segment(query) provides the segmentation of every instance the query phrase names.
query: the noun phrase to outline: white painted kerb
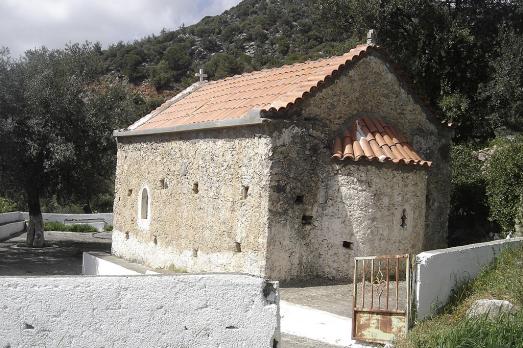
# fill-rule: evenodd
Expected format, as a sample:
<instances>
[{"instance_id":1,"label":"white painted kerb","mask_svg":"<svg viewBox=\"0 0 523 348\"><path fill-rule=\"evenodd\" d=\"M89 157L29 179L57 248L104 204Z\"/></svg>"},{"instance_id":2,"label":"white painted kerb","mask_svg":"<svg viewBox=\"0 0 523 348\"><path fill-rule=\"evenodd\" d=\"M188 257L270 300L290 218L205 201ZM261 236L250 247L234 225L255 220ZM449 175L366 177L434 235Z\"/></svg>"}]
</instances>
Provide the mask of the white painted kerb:
<instances>
[{"instance_id":1,"label":"white painted kerb","mask_svg":"<svg viewBox=\"0 0 523 348\"><path fill-rule=\"evenodd\" d=\"M434 250L421 253L416 256L416 268L415 283L416 295L417 319L423 319L432 314L439 308L447 302L453 290L458 285L474 277L486 266L490 264L503 248L519 245L523 242L523 238L508 239L444 249Z\"/></svg>"}]
</instances>

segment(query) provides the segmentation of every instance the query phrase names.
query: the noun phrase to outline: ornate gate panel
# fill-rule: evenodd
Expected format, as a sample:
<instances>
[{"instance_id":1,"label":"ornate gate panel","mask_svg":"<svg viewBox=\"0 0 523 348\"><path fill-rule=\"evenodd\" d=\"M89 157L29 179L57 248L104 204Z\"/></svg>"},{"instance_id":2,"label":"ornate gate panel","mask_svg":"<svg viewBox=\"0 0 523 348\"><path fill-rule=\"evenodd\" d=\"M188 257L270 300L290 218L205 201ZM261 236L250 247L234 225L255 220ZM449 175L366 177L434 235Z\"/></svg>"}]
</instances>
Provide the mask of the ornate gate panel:
<instances>
[{"instance_id":1,"label":"ornate gate panel","mask_svg":"<svg viewBox=\"0 0 523 348\"><path fill-rule=\"evenodd\" d=\"M352 339L362 341L376 343L391 343L396 336L406 334L409 326L411 295L411 272L410 255L355 257L354 271L353 296Z\"/></svg>"}]
</instances>

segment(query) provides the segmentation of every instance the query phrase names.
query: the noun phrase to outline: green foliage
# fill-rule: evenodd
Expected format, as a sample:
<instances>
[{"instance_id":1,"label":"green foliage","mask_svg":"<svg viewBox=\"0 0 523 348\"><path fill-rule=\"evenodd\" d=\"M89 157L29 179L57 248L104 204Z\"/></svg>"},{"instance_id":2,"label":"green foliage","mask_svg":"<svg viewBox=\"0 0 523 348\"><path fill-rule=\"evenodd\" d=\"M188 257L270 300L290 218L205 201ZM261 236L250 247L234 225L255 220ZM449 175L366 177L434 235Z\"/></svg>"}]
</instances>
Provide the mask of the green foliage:
<instances>
[{"instance_id":1,"label":"green foliage","mask_svg":"<svg viewBox=\"0 0 523 348\"><path fill-rule=\"evenodd\" d=\"M56 231L75 232L90 233L97 232L97 229L92 226L85 224L65 224L58 222L45 222L44 225L44 230L47 231Z\"/></svg>"},{"instance_id":2,"label":"green foliage","mask_svg":"<svg viewBox=\"0 0 523 348\"><path fill-rule=\"evenodd\" d=\"M507 130L520 132L523 131L523 37L521 33L517 33L514 28L503 27L499 36L499 55L491 64L494 71L491 80L482 87L481 91L488 108L488 117L495 129Z\"/></svg>"},{"instance_id":3,"label":"green foliage","mask_svg":"<svg viewBox=\"0 0 523 348\"><path fill-rule=\"evenodd\" d=\"M519 348L523 347L523 342L520 335L523 331L523 313L519 312L517 315L503 316L496 320L489 320L484 318L474 319L466 319L458 322L453 325L445 326L434 328L434 332L416 335L412 334L410 338L411 342L407 347L432 348L491 348L508 347Z\"/></svg>"},{"instance_id":4,"label":"green foliage","mask_svg":"<svg viewBox=\"0 0 523 348\"><path fill-rule=\"evenodd\" d=\"M166 61L161 61L155 66L151 68L151 73L150 78L152 83L156 88L161 89L168 87L173 79L173 74L168 65Z\"/></svg>"},{"instance_id":5,"label":"green foliage","mask_svg":"<svg viewBox=\"0 0 523 348\"><path fill-rule=\"evenodd\" d=\"M185 71L191 64L191 58L188 52L188 47L183 44L174 44L165 51L163 59L166 61L170 69L177 71Z\"/></svg>"},{"instance_id":6,"label":"green foliage","mask_svg":"<svg viewBox=\"0 0 523 348\"><path fill-rule=\"evenodd\" d=\"M12 191L24 192L30 216L39 216L41 209L41 198L55 196L60 205L81 204L85 212L91 213L93 201L113 192L113 175L116 147L112 132L130 124L149 111L150 103L139 94L133 91L127 81L105 73L100 46L87 43L70 45L61 50L49 50L45 48L27 51L24 57L16 61L10 60L6 53L0 54L0 79L4 88L0 89L0 176L0 182L7 182Z\"/></svg>"},{"instance_id":7,"label":"green foliage","mask_svg":"<svg viewBox=\"0 0 523 348\"><path fill-rule=\"evenodd\" d=\"M0 213L5 213L9 212L16 211L16 203L6 198L0 197Z\"/></svg>"},{"instance_id":8,"label":"green foliage","mask_svg":"<svg viewBox=\"0 0 523 348\"><path fill-rule=\"evenodd\" d=\"M523 261L523 247L516 247L502 252L495 262L484 270L471 282L463 285L443 309L442 313L430 319L418 323L405 339L401 340L396 346L400 348L481 347L489 348L506 347L523 347L522 335L523 329L523 311L521 307L523 303L523 269L520 265ZM484 298L493 298L511 301L520 308L515 315L502 316L496 320L485 320L487 318L467 319L466 311L475 300Z\"/></svg>"},{"instance_id":9,"label":"green foliage","mask_svg":"<svg viewBox=\"0 0 523 348\"><path fill-rule=\"evenodd\" d=\"M449 217L449 230L448 241L450 246L461 245L488 240L490 233L498 232L498 225L489 221L489 210L486 193L486 184L482 169L483 163L478 158L477 149L469 145L461 145L453 145L451 152L451 180L452 184L451 199L451 207Z\"/></svg>"},{"instance_id":10,"label":"green foliage","mask_svg":"<svg viewBox=\"0 0 523 348\"><path fill-rule=\"evenodd\" d=\"M219 53L214 55L208 62L205 66L205 70L210 77L213 78L218 79L234 75L239 74L244 71L244 65L238 60L234 57L228 54L224 53Z\"/></svg>"},{"instance_id":11,"label":"green foliage","mask_svg":"<svg viewBox=\"0 0 523 348\"><path fill-rule=\"evenodd\" d=\"M509 139L499 139L493 143L493 153L487 164L485 169L486 187L491 218L499 223L506 234L514 231L516 220L523 221L523 150L523 136L518 137Z\"/></svg>"}]
</instances>

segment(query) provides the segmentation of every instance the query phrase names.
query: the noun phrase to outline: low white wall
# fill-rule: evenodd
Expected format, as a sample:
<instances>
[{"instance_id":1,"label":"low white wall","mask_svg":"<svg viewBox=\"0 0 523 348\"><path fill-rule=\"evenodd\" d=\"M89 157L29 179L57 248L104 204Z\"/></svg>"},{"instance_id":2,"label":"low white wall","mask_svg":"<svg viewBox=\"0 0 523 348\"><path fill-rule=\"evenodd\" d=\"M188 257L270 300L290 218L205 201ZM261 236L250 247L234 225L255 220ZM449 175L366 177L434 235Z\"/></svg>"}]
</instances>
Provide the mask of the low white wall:
<instances>
[{"instance_id":1,"label":"low white wall","mask_svg":"<svg viewBox=\"0 0 523 348\"><path fill-rule=\"evenodd\" d=\"M83 252L82 275L133 275L156 274L160 273L135 263L131 263L110 254L102 252Z\"/></svg>"},{"instance_id":2,"label":"low white wall","mask_svg":"<svg viewBox=\"0 0 523 348\"><path fill-rule=\"evenodd\" d=\"M21 212L11 212L7 213L4 213L0 214L0 225L1 225L18 221L22 221L25 219L24 218Z\"/></svg>"},{"instance_id":3,"label":"low white wall","mask_svg":"<svg viewBox=\"0 0 523 348\"><path fill-rule=\"evenodd\" d=\"M113 221L113 213L82 214L70 214L48 213L43 213L42 215L44 222L57 222L65 224L85 224L90 225L94 227L99 231L103 231L106 226L112 225ZM29 214L26 212L20 212L25 220L29 220Z\"/></svg>"},{"instance_id":4,"label":"low white wall","mask_svg":"<svg viewBox=\"0 0 523 348\"><path fill-rule=\"evenodd\" d=\"M71 223L75 221L94 220L99 220L103 221L107 224L112 225L113 221L113 213L107 213L85 214L71 214L49 213L42 213L44 221L49 221L65 223L66 222ZM22 212L23 216L28 219L28 212Z\"/></svg>"},{"instance_id":5,"label":"low white wall","mask_svg":"<svg viewBox=\"0 0 523 348\"><path fill-rule=\"evenodd\" d=\"M474 244L463 246L429 251L421 253L416 256L415 278L416 308L416 313L417 319L422 319L427 317L436 312L442 305L446 304L453 290L459 285L477 275L482 269L493 261L503 248L519 245L523 242L523 238L514 238L490 242Z\"/></svg>"},{"instance_id":6,"label":"low white wall","mask_svg":"<svg viewBox=\"0 0 523 348\"><path fill-rule=\"evenodd\" d=\"M274 340L279 341L279 320L277 283L269 283L258 277L234 274L208 274L171 276L152 275L148 276L130 276L10 277L0 277L0 347L274 347Z\"/></svg>"},{"instance_id":7,"label":"low white wall","mask_svg":"<svg viewBox=\"0 0 523 348\"><path fill-rule=\"evenodd\" d=\"M22 214L19 212L13 212L11 213L6 213L0 214L0 241L3 241L9 239L22 233L25 231L25 223Z\"/></svg>"}]
</instances>

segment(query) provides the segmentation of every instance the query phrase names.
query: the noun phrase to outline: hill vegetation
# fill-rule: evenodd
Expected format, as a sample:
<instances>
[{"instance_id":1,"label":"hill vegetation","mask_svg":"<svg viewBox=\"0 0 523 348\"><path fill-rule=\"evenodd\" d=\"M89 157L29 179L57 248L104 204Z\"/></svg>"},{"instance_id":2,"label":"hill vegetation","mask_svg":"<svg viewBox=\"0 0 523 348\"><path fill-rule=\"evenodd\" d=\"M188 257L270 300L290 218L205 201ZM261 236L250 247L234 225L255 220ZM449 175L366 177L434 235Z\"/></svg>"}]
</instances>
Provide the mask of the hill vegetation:
<instances>
[{"instance_id":1,"label":"hill vegetation","mask_svg":"<svg viewBox=\"0 0 523 348\"><path fill-rule=\"evenodd\" d=\"M491 265L484 270L474 279L460 287L440 313L434 317L419 323L410 331L406 338L397 343L398 348L439 348L472 347L476 348L523 347L522 335L523 331L523 269L520 265L523 261L523 248L520 246L504 250ZM488 318L484 316L470 317L466 313L477 299L493 299L510 301L516 308L515 313L505 313L496 318Z\"/></svg>"},{"instance_id":2,"label":"hill vegetation","mask_svg":"<svg viewBox=\"0 0 523 348\"><path fill-rule=\"evenodd\" d=\"M9 204L24 210L29 199L27 191L38 191L44 209L102 211L111 210L115 146L110 129L123 127L156 106L164 99L196 81L194 74L202 66L211 80L254 70L343 53L364 40L368 28L377 29L379 43L411 76L416 90L435 106L441 118L455 125L453 157L453 187L449 242L458 244L490 238L493 232L513 233L523 219L523 179L518 152L523 142L519 135L523 129L523 0L245 0L219 16L203 18L198 24L159 33L131 43L117 43L104 50L97 44L77 45L54 51L44 49L28 52L21 61L12 61L4 51L0 56L0 134L1 140L0 159L3 164L16 153L29 156L24 169L26 180L9 174L21 169L3 168L0 174L0 195L10 199ZM19 189L34 182L35 177L45 183L41 188ZM35 172L27 171L34 158L40 163ZM54 93L40 94L43 86Z\"/></svg>"}]
</instances>

